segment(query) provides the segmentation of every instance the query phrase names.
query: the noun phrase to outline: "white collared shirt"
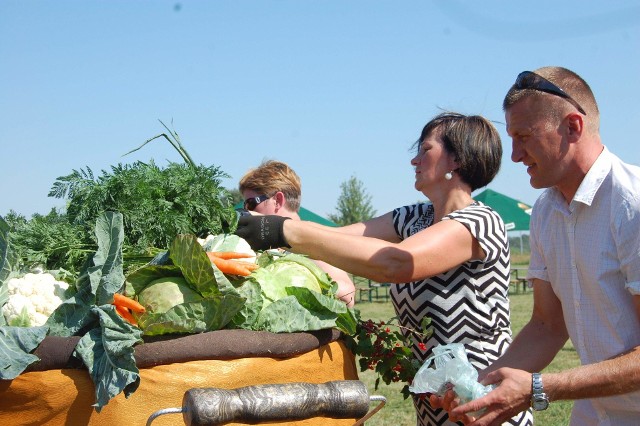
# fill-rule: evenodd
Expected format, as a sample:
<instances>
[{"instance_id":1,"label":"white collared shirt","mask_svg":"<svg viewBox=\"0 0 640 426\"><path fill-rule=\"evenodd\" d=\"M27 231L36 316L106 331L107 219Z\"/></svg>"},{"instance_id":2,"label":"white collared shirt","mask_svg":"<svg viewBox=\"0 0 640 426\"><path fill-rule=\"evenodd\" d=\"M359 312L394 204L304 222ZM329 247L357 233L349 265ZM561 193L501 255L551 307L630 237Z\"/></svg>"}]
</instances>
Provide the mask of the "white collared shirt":
<instances>
[{"instance_id":1,"label":"white collared shirt","mask_svg":"<svg viewBox=\"0 0 640 426\"><path fill-rule=\"evenodd\" d=\"M583 364L597 363L640 345L640 322L634 306L632 295L640 295L640 168L625 164L605 148L587 174L569 206L556 188L545 190L534 206L531 219L531 259L527 277L550 282L555 293L560 300L568 333ZM572 417L572 425L640 425L640 391L625 395L576 401Z\"/></svg>"}]
</instances>

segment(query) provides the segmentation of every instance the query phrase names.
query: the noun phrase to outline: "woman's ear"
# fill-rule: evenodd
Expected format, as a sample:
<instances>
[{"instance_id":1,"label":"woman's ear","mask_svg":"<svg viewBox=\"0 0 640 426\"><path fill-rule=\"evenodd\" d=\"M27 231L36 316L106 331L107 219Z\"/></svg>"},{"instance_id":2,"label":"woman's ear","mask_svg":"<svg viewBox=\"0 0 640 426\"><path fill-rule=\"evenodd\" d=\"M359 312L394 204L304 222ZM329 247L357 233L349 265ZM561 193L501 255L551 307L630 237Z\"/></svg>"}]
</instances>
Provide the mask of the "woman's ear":
<instances>
[{"instance_id":1,"label":"woman's ear","mask_svg":"<svg viewBox=\"0 0 640 426\"><path fill-rule=\"evenodd\" d=\"M276 204L276 208L279 209L285 206L286 200L283 192L279 191L272 197L275 199Z\"/></svg>"},{"instance_id":2,"label":"woman's ear","mask_svg":"<svg viewBox=\"0 0 640 426\"><path fill-rule=\"evenodd\" d=\"M459 163L457 158L456 158L452 155L449 163L450 165L449 169L451 170L449 171L457 171L460 167Z\"/></svg>"}]
</instances>

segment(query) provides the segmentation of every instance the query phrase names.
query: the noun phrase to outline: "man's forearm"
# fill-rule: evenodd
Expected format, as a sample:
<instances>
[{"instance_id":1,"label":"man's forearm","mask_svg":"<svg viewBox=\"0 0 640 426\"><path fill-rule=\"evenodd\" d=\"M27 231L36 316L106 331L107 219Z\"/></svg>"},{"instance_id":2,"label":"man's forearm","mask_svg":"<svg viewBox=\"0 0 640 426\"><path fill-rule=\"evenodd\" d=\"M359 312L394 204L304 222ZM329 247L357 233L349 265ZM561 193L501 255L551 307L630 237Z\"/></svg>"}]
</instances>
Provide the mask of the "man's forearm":
<instances>
[{"instance_id":1,"label":"man's forearm","mask_svg":"<svg viewBox=\"0 0 640 426\"><path fill-rule=\"evenodd\" d=\"M504 367L519 369L531 372L537 372L542 370L553 360L555 356L567 341L567 336L563 333L559 333L555 330L551 331L547 328L538 324L531 320L520 332L516 337L504 355L480 373L480 379L490 372L498 369Z\"/></svg>"},{"instance_id":2,"label":"man's forearm","mask_svg":"<svg viewBox=\"0 0 640 426\"><path fill-rule=\"evenodd\" d=\"M613 358L600 362L578 367L558 373L543 373L543 380L545 389L551 400L569 400L610 396L622 394L640 390L640 345L630 351Z\"/></svg>"}]
</instances>

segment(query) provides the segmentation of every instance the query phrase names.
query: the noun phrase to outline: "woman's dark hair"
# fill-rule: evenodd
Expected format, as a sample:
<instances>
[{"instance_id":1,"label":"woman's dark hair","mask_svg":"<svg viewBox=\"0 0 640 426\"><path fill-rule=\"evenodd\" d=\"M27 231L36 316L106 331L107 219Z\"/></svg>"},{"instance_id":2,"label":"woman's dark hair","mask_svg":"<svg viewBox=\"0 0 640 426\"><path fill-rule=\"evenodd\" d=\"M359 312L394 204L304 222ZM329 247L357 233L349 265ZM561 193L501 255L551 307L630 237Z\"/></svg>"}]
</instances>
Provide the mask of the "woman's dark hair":
<instances>
[{"instance_id":1,"label":"woman's dark hair","mask_svg":"<svg viewBox=\"0 0 640 426\"><path fill-rule=\"evenodd\" d=\"M459 166L456 172L464 182L470 185L472 191L485 186L489 184L499 171L502 157L502 148L500 136L492 123L485 118L477 115L469 116L452 112L445 112L436 116L425 125L419 139L413 146L419 148L423 140L435 133L439 136L447 152L452 153Z\"/></svg>"}]
</instances>

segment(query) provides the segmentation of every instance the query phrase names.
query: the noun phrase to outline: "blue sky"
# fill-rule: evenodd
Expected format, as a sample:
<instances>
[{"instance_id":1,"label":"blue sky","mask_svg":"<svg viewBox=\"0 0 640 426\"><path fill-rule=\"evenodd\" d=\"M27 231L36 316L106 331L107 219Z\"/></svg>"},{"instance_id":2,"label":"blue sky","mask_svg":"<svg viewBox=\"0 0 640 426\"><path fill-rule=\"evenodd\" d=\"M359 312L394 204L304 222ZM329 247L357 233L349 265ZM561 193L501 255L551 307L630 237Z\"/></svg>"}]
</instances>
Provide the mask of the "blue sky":
<instances>
[{"instance_id":1,"label":"blue sky","mask_svg":"<svg viewBox=\"0 0 640 426\"><path fill-rule=\"evenodd\" d=\"M0 216L12 209L27 216L64 206L64 201L46 196L56 178L88 166L96 173L119 163L153 159L159 163L182 160L169 144L158 140L126 158L121 156L164 130L158 120L173 125L195 162L217 166L231 176L224 185L234 189L240 176L266 158L288 162L303 179L303 206L321 215L335 212L341 183L353 176L362 181L378 214L425 198L414 190L410 148L425 123L442 109L483 115L494 121L503 139L505 154L500 175L487 187L532 204L540 192L530 188L524 166L510 162L510 141L505 132L501 100L519 72L547 65L560 65L578 72L590 83L601 109L601 132L605 145L629 163L640 164L640 150L633 125L640 122L640 5L634 1L458 1L270 0L162 1L48 1L0 0Z\"/></svg>"}]
</instances>

